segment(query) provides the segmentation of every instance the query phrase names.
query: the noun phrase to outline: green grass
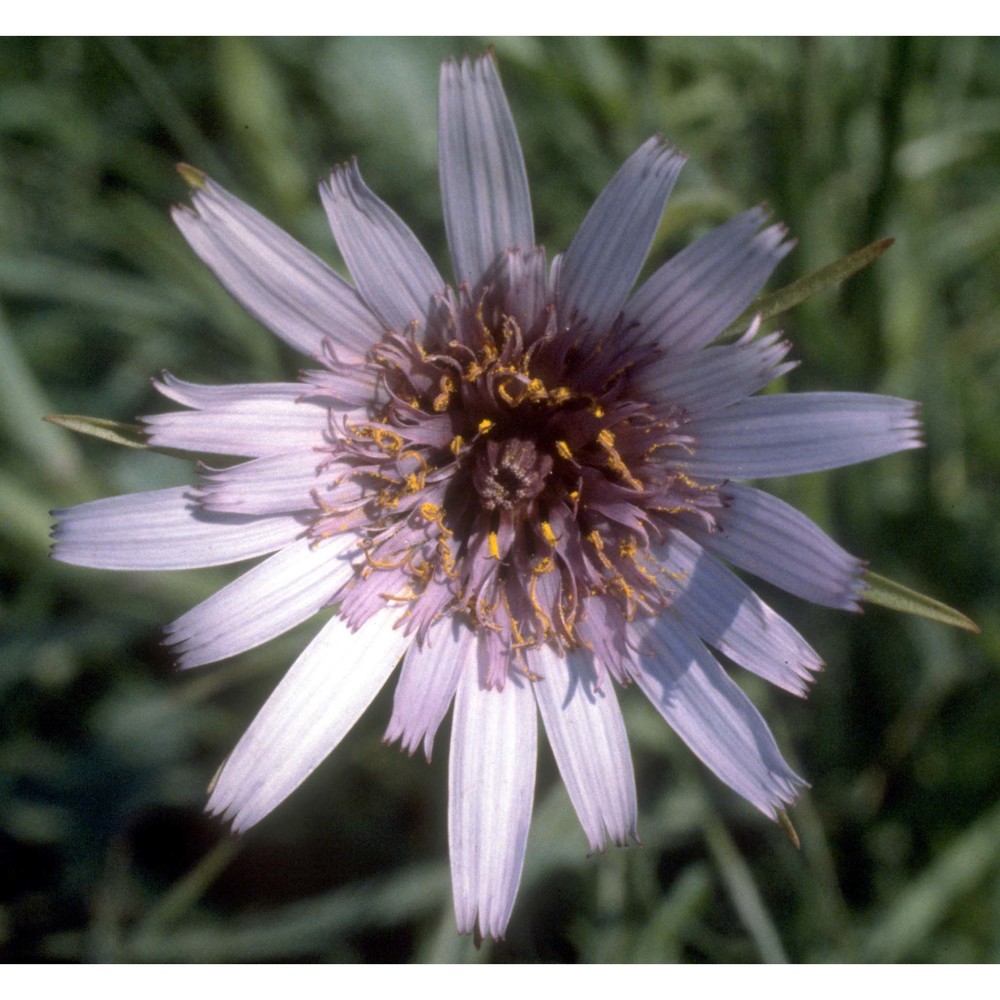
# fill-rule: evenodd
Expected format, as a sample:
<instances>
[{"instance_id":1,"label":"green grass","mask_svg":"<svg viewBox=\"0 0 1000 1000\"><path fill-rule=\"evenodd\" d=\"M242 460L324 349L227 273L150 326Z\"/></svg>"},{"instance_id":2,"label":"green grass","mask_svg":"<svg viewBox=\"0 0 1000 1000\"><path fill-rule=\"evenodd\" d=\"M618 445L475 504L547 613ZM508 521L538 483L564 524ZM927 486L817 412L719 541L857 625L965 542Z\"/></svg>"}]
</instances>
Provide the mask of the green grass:
<instances>
[{"instance_id":1,"label":"green grass","mask_svg":"<svg viewBox=\"0 0 1000 1000\"><path fill-rule=\"evenodd\" d=\"M995 40L670 40L536 39L101 41L0 40L0 950L9 959L103 961L865 961L994 962L1000 959L1000 643L1000 530L995 501L1000 489L1000 47ZM166 210L187 195L175 163L195 163L340 267L315 188L326 169L357 154L369 184L402 214L443 267L446 259L435 166L437 64L443 56L494 47L525 148L539 238L552 252L565 246L592 200L622 159L658 130L691 156L656 239L654 265L711 225L764 199L800 241L770 286L783 286L873 241L892 236L896 244L873 266L779 318L803 364L787 378L788 388L881 391L922 400L928 447L861 467L778 483L781 492L880 573L963 610L983 628L978 637L872 606L860 617L814 608L760 589L822 653L828 665L806 703L747 684L790 759L813 785L792 814L802 849L703 771L634 690L622 696L638 775L642 846L591 858L547 751L543 752L527 867L506 943L476 949L454 932L446 847L446 732L431 766L379 745L392 700L387 690L341 747L294 796L237 844L201 812L208 780L313 628L307 628L221 666L175 674L158 629L231 576L233 571L116 575L58 565L47 558L48 510L87 499L188 481L187 463L74 435L41 420L46 413L81 413L124 422L163 408L148 380L162 369L207 383L288 378L300 362L232 302L183 243Z\"/></svg>"}]
</instances>

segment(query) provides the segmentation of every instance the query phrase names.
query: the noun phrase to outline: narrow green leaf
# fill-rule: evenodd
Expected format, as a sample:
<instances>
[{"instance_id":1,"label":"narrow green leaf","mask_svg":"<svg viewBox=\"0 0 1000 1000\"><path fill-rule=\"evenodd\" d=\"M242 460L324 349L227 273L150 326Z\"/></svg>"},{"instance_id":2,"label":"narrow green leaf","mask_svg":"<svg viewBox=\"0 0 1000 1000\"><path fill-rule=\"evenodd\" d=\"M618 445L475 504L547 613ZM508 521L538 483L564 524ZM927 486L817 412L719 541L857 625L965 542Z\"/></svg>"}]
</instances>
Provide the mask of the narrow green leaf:
<instances>
[{"instance_id":1,"label":"narrow green leaf","mask_svg":"<svg viewBox=\"0 0 1000 1000\"><path fill-rule=\"evenodd\" d=\"M81 415L54 414L42 418L48 422L75 432L96 437L115 444L134 449L146 449L150 447L143 431L138 425L127 424L105 419Z\"/></svg>"},{"instance_id":2,"label":"narrow green leaf","mask_svg":"<svg viewBox=\"0 0 1000 1000\"><path fill-rule=\"evenodd\" d=\"M877 241L849 254L778 290L758 296L736 321L727 328L721 336L725 337L742 333L757 314L766 320L785 312L819 293L837 285L875 261L894 243L894 239L888 238Z\"/></svg>"},{"instance_id":3,"label":"narrow green leaf","mask_svg":"<svg viewBox=\"0 0 1000 1000\"><path fill-rule=\"evenodd\" d=\"M217 878L234 859L241 849L243 842L235 837L221 839L215 847L208 851L192 869L172 886L146 915L139 926L138 932L150 934L161 932L179 923L187 914L191 912Z\"/></svg>"},{"instance_id":4,"label":"narrow green leaf","mask_svg":"<svg viewBox=\"0 0 1000 1000\"><path fill-rule=\"evenodd\" d=\"M762 962L785 965L789 960L775 922L765 902L752 869L721 819L710 810L705 817L702 828L707 846L735 910L756 944Z\"/></svg>"},{"instance_id":5,"label":"narrow green leaf","mask_svg":"<svg viewBox=\"0 0 1000 1000\"><path fill-rule=\"evenodd\" d=\"M861 600L894 610L919 616L978 634L981 630L971 619L946 605L877 574L868 572L865 578L867 588L861 596Z\"/></svg>"}]
</instances>

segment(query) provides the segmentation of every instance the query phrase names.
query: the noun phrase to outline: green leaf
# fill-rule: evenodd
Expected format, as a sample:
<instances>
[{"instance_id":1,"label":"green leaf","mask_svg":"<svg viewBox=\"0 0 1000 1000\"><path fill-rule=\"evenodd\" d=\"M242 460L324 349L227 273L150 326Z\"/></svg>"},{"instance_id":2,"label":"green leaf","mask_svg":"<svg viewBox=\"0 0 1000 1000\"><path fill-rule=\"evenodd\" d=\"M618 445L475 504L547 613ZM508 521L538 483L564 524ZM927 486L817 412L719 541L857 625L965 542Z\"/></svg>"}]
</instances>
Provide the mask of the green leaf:
<instances>
[{"instance_id":1,"label":"green leaf","mask_svg":"<svg viewBox=\"0 0 1000 1000\"><path fill-rule=\"evenodd\" d=\"M758 296L750 306L723 332L722 337L741 334L758 314L765 321L787 311L819 293L837 285L875 261L895 242L891 237L877 241L849 254L826 266L776 291Z\"/></svg>"},{"instance_id":2,"label":"green leaf","mask_svg":"<svg viewBox=\"0 0 1000 1000\"><path fill-rule=\"evenodd\" d=\"M134 449L146 449L150 447L144 432L139 425L127 424L105 419L81 415L55 414L46 416L42 419L48 422L75 432L99 438L108 442Z\"/></svg>"},{"instance_id":3,"label":"green leaf","mask_svg":"<svg viewBox=\"0 0 1000 1000\"><path fill-rule=\"evenodd\" d=\"M867 588L861 596L861 600L894 610L922 617L948 625L977 633L982 631L971 619L946 605L877 574L868 572L865 577Z\"/></svg>"}]
</instances>

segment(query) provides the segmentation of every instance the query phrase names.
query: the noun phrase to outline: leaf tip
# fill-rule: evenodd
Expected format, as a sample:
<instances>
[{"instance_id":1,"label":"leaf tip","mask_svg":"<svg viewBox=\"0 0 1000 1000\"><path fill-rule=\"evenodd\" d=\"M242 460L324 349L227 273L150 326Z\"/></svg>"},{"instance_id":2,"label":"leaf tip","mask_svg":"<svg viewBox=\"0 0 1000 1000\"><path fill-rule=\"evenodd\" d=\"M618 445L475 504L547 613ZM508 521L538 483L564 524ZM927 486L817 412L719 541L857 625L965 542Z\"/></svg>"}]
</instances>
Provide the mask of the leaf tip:
<instances>
[{"instance_id":1,"label":"leaf tip","mask_svg":"<svg viewBox=\"0 0 1000 1000\"><path fill-rule=\"evenodd\" d=\"M185 163L177 163L176 169L181 178L192 188L198 190L204 189L206 185L207 175L202 171Z\"/></svg>"},{"instance_id":2,"label":"leaf tip","mask_svg":"<svg viewBox=\"0 0 1000 1000\"><path fill-rule=\"evenodd\" d=\"M785 810L777 810L777 818L779 823L789 838L792 844L797 850L801 850L801 842L796 830Z\"/></svg>"},{"instance_id":3,"label":"leaf tip","mask_svg":"<svg viewBox=\"0 0 1000 1000\"><path fill-rule=\"evenodd\" d=\"M913 590L878 574L868 571L864 576L865 590L860 594L860 599L889 609L914 615L977 634L981 633L981 628L967 616L943 603Z\"/></svg>"}]
</instances>

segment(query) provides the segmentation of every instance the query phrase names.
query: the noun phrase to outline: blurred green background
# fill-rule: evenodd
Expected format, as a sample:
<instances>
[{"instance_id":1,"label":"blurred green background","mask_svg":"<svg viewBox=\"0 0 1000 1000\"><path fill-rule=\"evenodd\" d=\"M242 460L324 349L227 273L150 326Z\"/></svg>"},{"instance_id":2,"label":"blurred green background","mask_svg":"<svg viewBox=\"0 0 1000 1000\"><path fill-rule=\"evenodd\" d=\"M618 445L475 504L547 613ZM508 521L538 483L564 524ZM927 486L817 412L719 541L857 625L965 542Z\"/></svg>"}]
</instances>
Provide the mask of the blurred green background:
<instances>
[{"instance_id":1,"label":"blurred green background","mask_svg":"<svg viewBox=\"0 0 1000 1000\"><path fill-rule=\"evenodd\" d=\"M0 40L0 950L7 960L104 961L997 961L1000 957L1000 653L998 646L1000 303L1000 44L995 40L115 40ZM198 165L340 267L315 188L331 165L357 154L368 183L405 217L443 267L447 266L435 165L438 61L493 44L525 149L540 242L560 250L615 167L647 136L659 130L691 156L656 239L654 264L715 223L765 198L800 241L770 285L775 288L879 237L895 236L896 246L870 270L781 317L803 366L786 379L789 388L881 391L923 401L927 450L773 485L880 572L962 609L983 627L979 637L869 607L861 617L815 608L759 588L810 639L829 664L807 702L746 682L792 762L813 784L793 813L803 849L701 769L635 690L623 696L639 784L641 846L591 858L547 749L543 749L527 867L506 942L477 950L453 930L446 839L447 723L431 766L379 745L391 705L391 683L343 745L295 795L239 842L201 812L208 780L316 625L223 665L176 674L159 628L234 575L233 569L157 575L104 573L58 565L47 558L48 510L101 496L189 482L192 468L181 461L73 436L41 421L46 412L83 413L125 421L167 408L148 383L163 368L197 382L288 379L302 363L229 300L170 224L168 206L186 197L175 162Z\"/></svg>"}]
</instances>

